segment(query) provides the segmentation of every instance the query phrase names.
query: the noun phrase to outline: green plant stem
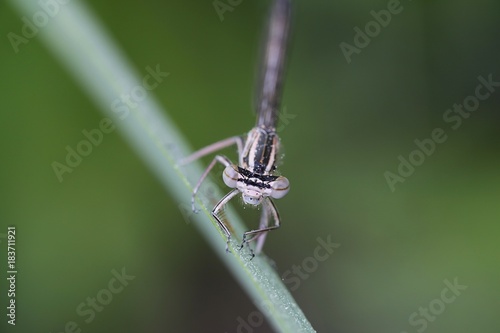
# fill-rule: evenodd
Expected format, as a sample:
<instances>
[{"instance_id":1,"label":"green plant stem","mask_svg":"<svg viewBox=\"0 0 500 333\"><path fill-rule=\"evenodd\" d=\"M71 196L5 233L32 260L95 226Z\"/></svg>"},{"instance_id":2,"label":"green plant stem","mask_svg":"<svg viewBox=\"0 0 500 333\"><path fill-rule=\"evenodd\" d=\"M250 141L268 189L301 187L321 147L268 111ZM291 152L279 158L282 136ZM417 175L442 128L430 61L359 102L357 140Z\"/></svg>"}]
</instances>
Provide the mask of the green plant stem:
<instances>
[{"instance_id":1,"label":"green plant stem","mask_svg":"<svg viewBox=\"0 0 500 333\"><path fill-rule=\"evenodd\" d=\"M200 165L196 164L181 168L177 166L176 161L190 152L185 140L164 111L150 94L137 108L131 110L130 114L122 119L112 111L111 105L124 93L137 86L142 86L142 80L91 12L83 3L74 1L61 6L60 10L46 26L40 28L37 36L73 76L75 80L107 117L111 118L123 135L165 187L180 204L189 207L193 181L201 175L202 170ZM225 237L210 215L210 211L205 206L201 206L202 210L199 214L191 216L191 221L199 230L245 290L255 304L278 332L315 332L273 268L269 265L264 256L258 256L250 262L247 250L239 251L236 243L230 243L231 254L225 254ZM36 12L41 10L37 1L26 1L10 0L11 4L24 16L31 17ZM238 235L245 229L239 218L230 210L227 216Z\"/></svg>"}]
</instances>

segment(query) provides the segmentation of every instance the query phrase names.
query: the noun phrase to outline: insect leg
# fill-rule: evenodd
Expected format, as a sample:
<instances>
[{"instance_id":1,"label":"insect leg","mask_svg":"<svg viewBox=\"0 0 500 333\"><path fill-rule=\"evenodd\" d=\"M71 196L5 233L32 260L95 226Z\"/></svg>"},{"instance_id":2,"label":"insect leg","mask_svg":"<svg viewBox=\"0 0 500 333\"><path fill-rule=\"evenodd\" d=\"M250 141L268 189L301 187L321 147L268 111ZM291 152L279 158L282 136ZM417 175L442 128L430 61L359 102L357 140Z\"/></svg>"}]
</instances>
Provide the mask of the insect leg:
<instances>
[{"instance_id":1,"label":"insect leg","mask_svg":"<svg viewBox=\"0 0 500 333\"><path fill-rule=\"evenodd\" d=\"M218 212L235 196L239 193L239 189L234 189L223 197L215 206L212 211L212 215L216 220L218 224L225 234L227 238L226 247L226 252L230 252L229 249L229 244L231 235L229 230L228 228L221 220L218 216Z\"/></svg>"},{"instance_id":2,"label":"insect leg","mask_svg":"<svg viewBox=\"0 0 500 333\"><path fill-rule=\"evenodd\" d=\"M273 215L274 221L274 225L269 227L268 224L268 216L266 216L265 225L264 228L262 225L263 223L261 219L261 224L258 229L248 231L243 234L242 243L241 247L246 243L250 242L258 237L265 237L261 242L260 238L256 249L259 253L264 244L266 234L269 231L279 228L281 225L279 214L276 207L271 199L267 197L264 200L263 205L264 209L269 209L269 212ZM252 259L255 255L251 249ZM266 215L269 213L266 211Z\"/></svg>"},{"instance_id":3,"label":"insect leg","mask_svg":"<svg viewBox=\"0 0 500 333\"><path fill-rule=\"evenodd\" d=\"M241 153L243 144L241 136L235 136L217 142L203 148L184 158L179 162L179 166L183 166L192 162L202 157L214 152L230 146L234 144L238 145L238 152Z\"/></svg>"},{"instance_id":4,"label":"insect leg","mask_svg":"<svg viewBox=\"0 0 500 333\"><path fill-rule=\"evenodd\" d=\"M218 162L222 164L226 167L232 164L230 160L226 157L221 155L217 155L212 161L206 169L198 181L194 189L193 190L192 199L191 197L192 208L193 212L197 213L198 211L195 206L195 198L198 191L201 186L201 185L209 173L215 165Z\"/></svg>"}]
</instances>

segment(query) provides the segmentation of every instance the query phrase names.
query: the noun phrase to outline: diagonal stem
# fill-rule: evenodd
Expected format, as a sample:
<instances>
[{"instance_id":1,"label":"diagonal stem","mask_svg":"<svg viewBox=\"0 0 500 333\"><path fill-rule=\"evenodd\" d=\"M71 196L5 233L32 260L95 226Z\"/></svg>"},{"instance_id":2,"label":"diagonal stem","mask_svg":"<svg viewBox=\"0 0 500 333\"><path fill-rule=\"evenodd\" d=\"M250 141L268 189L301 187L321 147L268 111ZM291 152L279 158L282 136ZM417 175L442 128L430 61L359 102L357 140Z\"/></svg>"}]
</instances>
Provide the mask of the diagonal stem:
<instances>
[{"instance_id":1,"label":"diagonal stem","mask_svg":"<svg viewBox=\"0 0 500 333\"><path fill-rule=\"evenodd\" d=\"M202 170L198 164L180 168L176 164L182 157L190 155L186 141L165 112L151 95L136 108L132 108L127 117L120 117L112 111L111 105L120 95L134 87L142 86L143 82L101 24L83 3L74 1L63 5L55 16L50 18L50 22L40 30L37 37L43 41L48 49L72 75L75 80L107 117L111 118L123 135L165 187L180 204L189 203L192 191L192 181L198 178ZM248 294L256 306L262 311L277 332L315 332L306 318L282 282L280 277L262 256L249 262L246 253L237 251L237 244L231 242L230 246L232 254L226 254L224 250L225 236L216 223L205 206L202 206L202 214L193 215L189 217ZM36 0L10 0L11 5L18 10L21 15L30 17L40 9ZM244 229L240 219L229 211L228 217L234 230L241 234Z\"/></svg>"}]
</instances>

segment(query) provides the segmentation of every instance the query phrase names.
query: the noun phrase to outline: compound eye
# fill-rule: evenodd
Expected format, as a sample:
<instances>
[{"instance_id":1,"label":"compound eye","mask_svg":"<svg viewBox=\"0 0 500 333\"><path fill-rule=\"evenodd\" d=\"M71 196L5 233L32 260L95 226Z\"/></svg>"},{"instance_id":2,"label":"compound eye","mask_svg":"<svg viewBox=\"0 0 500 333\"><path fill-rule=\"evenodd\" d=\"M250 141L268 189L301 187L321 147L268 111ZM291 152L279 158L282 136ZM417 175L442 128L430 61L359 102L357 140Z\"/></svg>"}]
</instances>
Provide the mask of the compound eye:
<instances>
[{"instance_id":1,"label":"compound eye","mask_svg":"<svg viewBox=\"0 0 500 333\"><path fill-rule=\"evenodd\" d=\"M236 188L238 179L239 177L239 173L235 170L233 165L228 165L225 169L223 173L223 180L226 185L231 188Z\"/></svg>"},{"instance_id":2,"label":"compound eye","mask_svg":"<svg viewBox=\"0 0 500 333\"><path fill-rule=\"evenodd\" d=\"M285 177L280 176L274 181L270 183L272 190L271 194L270 196L275 199L279 199L283 197L288 193L289 189L289 182L287 178Z\"/></svg>"}]
</instances>

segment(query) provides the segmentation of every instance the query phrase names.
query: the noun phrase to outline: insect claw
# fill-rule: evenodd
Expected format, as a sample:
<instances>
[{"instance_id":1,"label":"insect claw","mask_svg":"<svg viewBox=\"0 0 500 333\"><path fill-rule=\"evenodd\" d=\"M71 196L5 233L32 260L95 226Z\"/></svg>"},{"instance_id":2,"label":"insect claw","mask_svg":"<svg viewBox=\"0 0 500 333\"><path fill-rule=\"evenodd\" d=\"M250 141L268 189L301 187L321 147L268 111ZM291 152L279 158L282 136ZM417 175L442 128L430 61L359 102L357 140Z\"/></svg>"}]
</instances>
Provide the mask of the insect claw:
<instances>
[{"instance_id":1,"label":"insect claw","mask_svg":"<svg viewBox=\"0 0 500 333\"><path fill-rule=\"evenodd\" d=\"M250 262L255 256L255 254L252 248L248 245L248 246L251 256L249 260Z\"/></svg>"},{"instance_id":2,"label":"insect claw","mask_svg":"<svg viewBox=\"0 0 500 333\"><path fill-rule=\"evenodd\" d=\"M242 238L242 242L239 248L240 251L244 246L246 243L248 246L248 242L246 240L246 235L244 234Z\"/></svg>"},{"instance_id":3,"label":"insect claw","mask_svg":"<svg viewBox=\"0 0 500 333\"><path fill-rule=\"evenodd\" d=\"M199 211L196 207L194 201L192 201L192 209L193 213L198 214Z\"/></svg>"}]
</instances>

